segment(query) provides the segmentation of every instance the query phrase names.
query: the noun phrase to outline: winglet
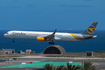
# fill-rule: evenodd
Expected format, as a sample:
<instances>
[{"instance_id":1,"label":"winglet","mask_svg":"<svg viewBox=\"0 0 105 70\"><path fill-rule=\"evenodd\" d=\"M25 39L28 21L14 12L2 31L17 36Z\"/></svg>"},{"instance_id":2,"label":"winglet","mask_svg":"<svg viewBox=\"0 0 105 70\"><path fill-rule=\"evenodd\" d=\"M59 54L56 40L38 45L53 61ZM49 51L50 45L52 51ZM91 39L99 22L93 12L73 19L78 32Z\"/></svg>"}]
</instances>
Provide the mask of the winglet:
<instances>
[{"instance_id":1,"label":"winglet","mask_svg":"<svg viewBox=\"0 0 105 70\"><path fill-rule=\"evenodd\" d=\"M66 30L65 32L66 34L68 30Z\"/></svg>"},{"instance_id":2,"label":"winglet","mask_svg":"<svg viewBox=\"0 0 105 70\"><path fill-rule=\"evenodd\" d=\"M57 30L58 29L54 29L56 30L52 33L55 34Z\"/></svg>"},{"instance_id":3,"label":"winglet","mask_svg":"<svg viewBox=\"0 0 105 70\"><path fill-rule=\"evenodd\" d=\"M99 22L95 22L89 26L82 34L92 35L93 34L98 23Z\"/></svg>"}]
</instances>

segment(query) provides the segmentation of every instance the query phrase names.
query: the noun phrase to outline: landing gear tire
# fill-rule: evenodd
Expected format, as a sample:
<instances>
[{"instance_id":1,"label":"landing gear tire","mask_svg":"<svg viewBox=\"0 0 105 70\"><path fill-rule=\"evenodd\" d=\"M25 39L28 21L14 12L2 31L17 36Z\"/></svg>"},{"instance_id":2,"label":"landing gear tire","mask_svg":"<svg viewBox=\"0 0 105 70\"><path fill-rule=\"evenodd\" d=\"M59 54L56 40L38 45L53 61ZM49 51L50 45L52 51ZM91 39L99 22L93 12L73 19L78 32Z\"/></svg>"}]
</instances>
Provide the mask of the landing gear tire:
<instances>
[{"instance_id":1,"label":"landing gear tire","mask_svg":"<svg viewBox=\"0 0 105 70\"><path fill-rule=\"evenodd\" d=\"M14 43L14 38L12 39L13 41Z\"/></svg>"},{"instance_id":2,"label":"landing gear tire","mask_svg":"<svg viewBox=\"0 0 105 70\"><path fill-rule=\"evenodd\" d=\"M56 43L50 42L48 43L50 44L54 44Z\"/></svg>"}]
</instances>

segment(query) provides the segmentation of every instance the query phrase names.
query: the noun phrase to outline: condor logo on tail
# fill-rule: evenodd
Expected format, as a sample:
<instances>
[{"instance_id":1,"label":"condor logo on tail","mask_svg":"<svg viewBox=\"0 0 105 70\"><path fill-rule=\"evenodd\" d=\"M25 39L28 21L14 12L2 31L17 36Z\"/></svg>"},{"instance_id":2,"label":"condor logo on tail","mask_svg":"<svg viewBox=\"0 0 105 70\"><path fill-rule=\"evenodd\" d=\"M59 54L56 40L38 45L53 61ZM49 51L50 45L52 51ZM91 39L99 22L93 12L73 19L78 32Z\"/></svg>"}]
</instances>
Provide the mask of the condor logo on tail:
<instances>
[{"instance_id":1,"label":"condor logo on tail","mask_svg":"<svg viewBox=\"0 0 105 70\"><path fill-rule=\"evenodd\" d=\"M99 22L95 22L87 28L82 34L92 35L93 34L98 23Z\"/></svg>"},{"instance_id":2,"label":"condor logo on tail","mask_svg":"<svg viewBox=\"0 0 105 70\"><path fill-rule=\"evenodd\" d=\"M90 25L88 29L87 27L87 31L89 34L93 34L95 29L95 28L92 24L91 27Z\"/></svg>"}]
</instances>

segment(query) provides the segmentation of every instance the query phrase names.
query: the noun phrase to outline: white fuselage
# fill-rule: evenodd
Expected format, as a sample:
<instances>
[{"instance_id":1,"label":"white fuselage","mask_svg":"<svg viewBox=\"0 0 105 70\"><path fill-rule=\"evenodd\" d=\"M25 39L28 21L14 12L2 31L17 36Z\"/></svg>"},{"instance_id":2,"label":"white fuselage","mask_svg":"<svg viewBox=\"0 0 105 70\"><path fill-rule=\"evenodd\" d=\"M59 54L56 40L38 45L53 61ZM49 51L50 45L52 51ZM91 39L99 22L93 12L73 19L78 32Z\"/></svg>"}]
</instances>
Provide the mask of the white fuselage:
<instances>
[{"instance_id":1,"label":"white fuselage","mask_svg":"<svg viewBox=\"0 0 105 70\"><path fill-rule=\"evenodd\" d=\"M16 38L30 38L37 39L37 37L45 37L52 34L54 32L44 32L30 31L10 31L5 34L4 35L5 37ZM84 38L82 34L78 34L68 33L64 33L56 32L54 38L54 40L62 40L73 41L77 41L81 39L82 40Z\"/></svg>"},{"instance_id":2,"label":"white fuselage","mask_svg":"<svg viewBox=\"0 0 105 70\"><path fill-rule=\"evenodd\" d=\"M13 38L13 42L14 42L14 38L30 38L37 39L37 41L50 41L49 44L54 44L53 41L54 40L58 40L73 41L77 41L90 39L98 37L93 35L93 34L96 27L98 23L99 22L95 22L91 24L84 32L76 34L77 33L64 33L56 32L57 29L56 28L54 32L45 32L31 31L9 31L3 35L6 37L8 37Z\"/></svg>"}]
</instances>

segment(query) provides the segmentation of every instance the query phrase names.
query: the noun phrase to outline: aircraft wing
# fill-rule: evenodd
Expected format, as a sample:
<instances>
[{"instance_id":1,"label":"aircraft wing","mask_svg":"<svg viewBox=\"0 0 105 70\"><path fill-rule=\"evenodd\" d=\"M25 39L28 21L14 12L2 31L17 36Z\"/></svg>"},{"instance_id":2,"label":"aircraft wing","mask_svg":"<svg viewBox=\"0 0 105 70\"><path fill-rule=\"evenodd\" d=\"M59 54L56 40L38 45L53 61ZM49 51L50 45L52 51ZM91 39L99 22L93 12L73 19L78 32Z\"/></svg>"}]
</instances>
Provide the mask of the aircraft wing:
<instances>
[{"instance_id":1,"label":"aircraft wing","mask_svg":"<svg viewBox=\"0 0 105 70\"><path fill-rule=\"evenodd\" d=\"M46 40L50 40L49 41L56 39L55 38L54 39L55 35L57 29L54 30L56 31L52 32L54 33L43 38Z\"/></svg>"}]
</instances>

